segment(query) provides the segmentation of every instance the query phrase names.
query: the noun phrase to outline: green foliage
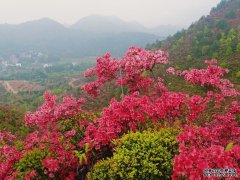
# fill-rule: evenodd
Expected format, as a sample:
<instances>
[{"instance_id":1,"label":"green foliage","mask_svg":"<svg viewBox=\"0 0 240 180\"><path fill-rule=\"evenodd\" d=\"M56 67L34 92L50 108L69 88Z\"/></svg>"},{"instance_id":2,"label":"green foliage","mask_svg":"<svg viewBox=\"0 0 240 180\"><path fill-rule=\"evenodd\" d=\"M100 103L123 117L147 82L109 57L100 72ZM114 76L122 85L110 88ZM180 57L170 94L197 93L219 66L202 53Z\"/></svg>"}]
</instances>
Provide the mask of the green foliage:
<instances>
[{"instance_id":1,"label":"green foliage","mask_svg":"<svg viewBox=\"0 0 240 180\"><path fill-rule=\"evenodd\" d=\"M219 28L220 29L225 31L229 29L229 26L226 20L222 19L221 20L217 20L215 23L215 26Z\"/></svg>"},{"instance_id":2,"label":"green foliage","mask_svg":"<svg viewBox=\"0 0 240 180\"><path fill-rule=\"evenodd\" d=\"M231 11L226 13L225 16L225 17L230 19L235 18L236 18L236 14L233 10Z\"/></svg>"},{"instance_id":3,"label":"green foliage","mask_svg":"<svg viewBox=\"0 0 240 180\"><path fill-rule=\"evenodd\" d=\"M226 55L229 56L231 56L233 53L233 51L231 47L228 47L226 51Z\"/></svg>"},{"instance_id":4,"label":"green foliage","mask_svg":"<svg viewBox=\"0 0 240 180\"><path fill-rule=\"evenodd\" d=\"M22 142L18 140L14 142L14 144L17 149L18 150L22 150L24 146Z\"/></svg>"},{"instance_id":5,"label":"green foliage","mask_svg":"<svg viewBox=\"0 0 240 180\"><path fill-rule=\"evenodd\" d=\"M228 143L225 149L225 151L229 151L234 145L234 143L230 142L232 143Z\"/></svg>"},{"instance_id":6,"label":"green foliage","mask_svg":"<svg viewBox=\"0 0 240 180\"><path fill-rule=\"evenodd\" d=\"M114 175L110 174L111 164L114 162L113 157L112 159L108 159L103 161L100 161L94 165L94 169L90 172L88 173L87 178L87 179L92 180L108 180L117 179Z\"/></svg>"},{"instance_id":7,"label":"green foliage","mask_svg":"<svg viewBox=\"0 0 240 180\"><path fill-rule=\"evenodd\" d=\"M178 131L174 129L162 129L159 131L146 131L142 132L130 133L126 135L119 140L112 142L116 147L113 157L103 161L98 162L94 167L90 173L88 174L88 178L93 180L98 179L151 179L171 179L173 160L174 155L178 152L178 143L176 139L176 135L178 134Z\"/></svg>"},{"instance_id":8,"label":"green foliage","mask_svg":"<svg viewBox=\"0 0 240 180\"><path fill-rule=\"evenodd\" d=\"M203 46L202 49L202 54L204 55L208 54L210 48L207 44L206 46Z\"/></svg>"},{"instance_id":9,"label":"green foliage","mask_svg":"<svg viewBox=\"0 0 240 180\"><path fill-rule=\"evenodd\" d=\"M44 158L49 156L50 155L48 151L46 150L33 150L29 152L26 152L23 156L15 166L15 170L16 169L18 173L18 177L19 179L23 179L25 175L31 171L33 169L37 171L38 177L44 178L47 179L47 176L43 173L43 169L42 162Z\"/></svg>"},{"instance_id":10,"label":"green foliage","mask_svg":"<svg viewBox=\"0 0 240 180\"><path fill-rule=\"evenodd\" d=\"M240 41L237 45L237 51L240 55Z\"/></svg>"},{"instance_id":11,"label":"green foliage","mask_svg":"<svg viewBox=\"0 0 240 180\"><path fill-rule=\"evenodd\" d=\"M83 149L84 150L80 151L75 150L74 152L77 157L78 157L80 165L85 164L83 163L87 163L87 156L86 155L89 151L89 146L90 145L86 144Z\"/></svg>"},{"instance_id":12,"label":"green foliage","mask_svg":"<svg viewBox=\"0 0 240 180\"><path fill-rule=\"evenodd\" d=\"M219 58L219 54L216 52L214 52L212 56L214 58L218 59Z\"/></svg>"},{"instance_id":13,"label":"green foliage","mask_svg":"<svg viewBox=\"0 0 240 180\"><path fill-rule=\"evenodd\" d=\"M20 139L24 137L28 132L28 129L25 127L23 122L24 118L24 113L20 112L21 111L14 106L10 106L3 104L0 103L0 129L3 130L3 129L8 131L14 134Z\"/></svg>"},{"instance_id":14,"label":"green foliage","mask_svg":"<svg viewBox=\"0 0 240 180\"><path fill-rule=\"evenodd\" d=\"M192 60L192 56L190 55L188 55L186 59L187 61L191 61Z\"/></svg>"},{"instance_id":15,"label":"green foliage","mask_svg":"<svg viewBox=\"0 0 240 180\"><path fill-rule=\"evenodd\" d=\"M240 72L239 70L236 74L236 77L239 78L240 78Z\"/></svg>"},{"instance_id":16,"label":"green foliage","mask_svg":"<svg viewBox=\"0 0 240 180\"><path fill-rule=\"evenodd\" d=\"M51 89L51 92L56 95L58 95L58 96L62 94L62 89L61 89L57 87L53 87L55 88Z\"/></svg>"}]
</instances>

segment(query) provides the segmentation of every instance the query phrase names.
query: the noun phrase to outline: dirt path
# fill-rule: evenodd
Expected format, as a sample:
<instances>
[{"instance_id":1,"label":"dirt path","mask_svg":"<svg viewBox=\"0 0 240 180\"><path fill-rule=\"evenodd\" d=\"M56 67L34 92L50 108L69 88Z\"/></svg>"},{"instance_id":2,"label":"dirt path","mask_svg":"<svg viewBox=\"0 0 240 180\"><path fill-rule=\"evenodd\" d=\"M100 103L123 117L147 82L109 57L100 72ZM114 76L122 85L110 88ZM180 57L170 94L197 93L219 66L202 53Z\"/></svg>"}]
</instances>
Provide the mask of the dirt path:
<instances>
[{"instance_id":1,"label":"dirt path","mask_svg":"<svg viewBox=\"0 0 240 180\"><path fill-rule=\"evenodd\" d=\"M72 78L68 84L70 84L68 85L74 88L75 87L74 82L79 79L76 78Z\"/></svg>"},{"instance_id":2,"label":"dirt path","mask_svg":"<svg viewBox=\"0 0 240 180\"><path fill-rule=\"evenodd\" d=\"M8 83L10 82L4 81L0 81L0 82L8 92L10 92L14 94L17 94L19 92L15 90L14 90L10 84Z\"/></svg>"},{"instance_id":3,"label":"dirt path","mask_svg":"<svg viewBox=\"0 0 240 180\"><path fill-rule=\"evenodd\" d=\"M68 82L69 80L68 85L73 88L79 88L84 82L84 78L80 77L78 77L74 78L76 77L72 77L68 79Z\"/></svg>"}]
</instances>

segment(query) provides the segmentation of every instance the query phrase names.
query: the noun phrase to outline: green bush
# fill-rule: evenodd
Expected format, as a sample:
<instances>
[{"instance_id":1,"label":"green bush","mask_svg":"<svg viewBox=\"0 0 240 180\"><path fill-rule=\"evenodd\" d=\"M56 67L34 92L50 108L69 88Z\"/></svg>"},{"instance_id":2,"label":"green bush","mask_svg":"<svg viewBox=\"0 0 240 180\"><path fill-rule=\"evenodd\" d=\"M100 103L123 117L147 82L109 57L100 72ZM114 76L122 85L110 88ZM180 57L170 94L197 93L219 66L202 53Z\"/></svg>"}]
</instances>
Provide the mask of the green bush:
<instances>
[{"instance_id":1,"label":"green bush","mask_svg":"<svg viewBox=\"0 0 240 180\"><path fill-rule=\"evenodd\" d=\"M236 74L236 77L239 78L240 78L240 72L239 70Z\"/></svg>"},{"instance_id":2,"label":"green bush","mask_svg":"<svg viewBox=\"0 0 240 180\"><path fill-rule=\"evenodd\" d=\"M92 180L104 180L113 179L114 175L110 175L110 173L109 175L111 167L110 166L113 161L114 161L112 157L111 159L107 159L107 160L100 161L94 165L94 166L93 170L89 173L87 175L87 179Z\"/></svg>"},{"instance_id":3,"label":"green bush","mask_svg":"<svg viewBox=\"0 0 240 180\"><path fill-rule=\"evenodd\" d=\"M37 172L39 177L41 177L45 179L48 179L48 175L47 177L43 172L43 169L42 162L44 158L50 155L48 151L32 150L33 151L26 152L16 165L15 168L17 170L18 174L18 179L24 179L24 176L28 173L33 169Z\"/></svg>"},{"instance_id":4,"label":"green bush","mask_svg":"<svg viewBox=\"0 0 240 180\"><path fill-rule=\"evenodd\" d=\"M92 170L88 175L88 179L96 180L99 179L146 179L150 180L161 179L171 179L172 170L173 164L173 158L176 153L178 153L178 143L176 139L176 135L178 134L178 131L174 129L162 129L156 132L148 131L132 133L126 135L120 139L113 142L116 147L113 157L103 161L96 163Z\"/></svg>"}]
</instances>

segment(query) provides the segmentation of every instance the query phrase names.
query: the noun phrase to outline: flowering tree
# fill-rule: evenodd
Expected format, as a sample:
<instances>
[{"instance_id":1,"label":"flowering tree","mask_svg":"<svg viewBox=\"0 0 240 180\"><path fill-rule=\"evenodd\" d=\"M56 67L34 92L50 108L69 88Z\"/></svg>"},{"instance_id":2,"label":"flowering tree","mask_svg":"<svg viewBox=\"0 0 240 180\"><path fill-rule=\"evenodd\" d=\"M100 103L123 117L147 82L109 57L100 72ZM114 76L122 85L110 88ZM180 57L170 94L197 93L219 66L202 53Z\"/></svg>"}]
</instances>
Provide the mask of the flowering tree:
<instances>
[{"instance_id":1,"label":"flowering tree","mask_svg":"<svg viewBox=\"0 0 240 180\"><path fill-rule=\"evenodd\" d=\"M175 157L172 178L199 179L203 178L203 169L208 168L236 168L239 172L240 149L239 145L240 141L239 115L240 111L239 93L231 82L223 77L229 71L216 65L216 60L205 61L208 65L207 69L176 70L172 67L166 69L163 77L159 77L159 67L165 68L168 61L168 53L161 51L154 52L134 47L130 47L125 56L120 60L111 58L109 53L97 59L96 66L84 72L86 77L95 77L95 81L86 84L81 88L94 99L103 93L106 84L110 82L121 88L121 99L112 98L108 106L102 109L101 113L89 112L84 107L84 99L76 99L72 97L65 97L62 103L56 103L56 97L47 92L44 94L45 102L35 113L27 113L25 119L26 126L31 127L32 131L23 142L16 141L14 136L6 132L2 132L0 139L2 143L0 147L0 178L11 179L18 177L24 177L28 179L38 176L50 178L73 179L85 175L98 160L111 156L114 150L112 140L121 138L125 134L131 131L143 131L150 127L157 129L173 126L180 129L181 133L177 137L179 144L179 153ZM164 76L174 76L182 77L187 82L197 86L203 86L206 90L201 94L195 94L191 95L187 93L170 91L168 86L164 82ZM31 157L36 163L27 163Z\"/></svg>"}]
</instances>

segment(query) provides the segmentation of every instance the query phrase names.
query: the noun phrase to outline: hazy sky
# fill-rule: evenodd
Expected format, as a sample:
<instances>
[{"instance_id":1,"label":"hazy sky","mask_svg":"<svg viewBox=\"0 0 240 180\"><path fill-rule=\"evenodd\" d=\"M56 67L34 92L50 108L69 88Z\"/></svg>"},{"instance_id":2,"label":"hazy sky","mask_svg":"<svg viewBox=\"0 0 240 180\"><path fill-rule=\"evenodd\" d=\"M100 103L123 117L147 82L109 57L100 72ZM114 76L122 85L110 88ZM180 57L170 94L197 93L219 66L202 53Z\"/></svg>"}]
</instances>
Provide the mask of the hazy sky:
<instances>
[{"instance_id":1,"label":"hazy sky","mask_svg":"<svg viewBox=\"0 0 240 180\"><path fill-rule=\"evenodd\" d=\"M208 14L212 7L216 6L221 0L0 0L0 23L8 23L13 24L20 23L25 21L38 19L44 17L48 17L65 24L72 24L82 17L93 14L108 15L115 15L127 21L137 21L146 26L151 27L162 24L172 24L186 26L199 19L203 15Z\"/></svg>"}]
</instances>

